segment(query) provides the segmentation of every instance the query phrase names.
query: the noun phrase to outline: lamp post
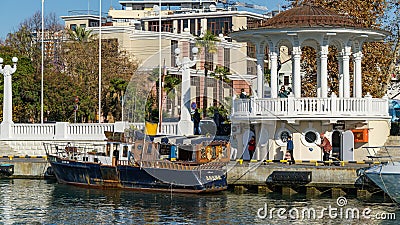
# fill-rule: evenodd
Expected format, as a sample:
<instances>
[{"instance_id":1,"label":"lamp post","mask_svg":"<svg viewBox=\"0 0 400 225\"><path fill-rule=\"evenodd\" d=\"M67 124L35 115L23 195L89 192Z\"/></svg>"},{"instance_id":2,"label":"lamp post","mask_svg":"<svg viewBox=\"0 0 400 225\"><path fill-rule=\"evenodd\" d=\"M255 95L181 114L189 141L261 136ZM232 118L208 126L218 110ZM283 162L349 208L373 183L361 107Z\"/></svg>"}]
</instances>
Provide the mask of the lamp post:
<instances>
[{"instance_id":1,"label":"lamp post","mask_svg":"<svg viewBox=\"0 0 400 225\"><path fill-rule=\"evenodd\" d=\"M3 108L3 120L1 124L1 137L4 138L9 138L11 135L11 125L13 124L12 117L12 74L16 71L17 67L18 58L16 57L12 57L13 67L9 65L5 65L3 69L3 60L4 59L0 58L0 73L3 74L4 78L4 87Z\"/></svg>"},{"instance_id":2,"label":"lamp post","mask_svg":"<svg viewBox=\"0 0 400 225\"><path fill-rule=\"evenodd\" d=\"M179 58L180 53L180 49L178 48L175 49L176 60L176 64L182 68L182 72L181 105L180 119L178 123L178 135L194 135L194 125L191 119L190 108L190 99L191 101L190 92L190 67L196 65L198 49L197 47L193 47L192 51L193 53L193 60L190 60L189 57L184 57L181 62Z\"/></svg>"},{"instance_id":3,"label":"lamp post","mask_svg":"<svg viewBox=\"0 0 400 225\"><path fill-rule=\"evenodd\" d=\"M42 9L41 18L41 32L42 30L41 37L41 119L41 123L43 123L43 119L44 103L44 1L46 0L42 0L42 6L41 11Z\"/></svg>"}]
</instances>

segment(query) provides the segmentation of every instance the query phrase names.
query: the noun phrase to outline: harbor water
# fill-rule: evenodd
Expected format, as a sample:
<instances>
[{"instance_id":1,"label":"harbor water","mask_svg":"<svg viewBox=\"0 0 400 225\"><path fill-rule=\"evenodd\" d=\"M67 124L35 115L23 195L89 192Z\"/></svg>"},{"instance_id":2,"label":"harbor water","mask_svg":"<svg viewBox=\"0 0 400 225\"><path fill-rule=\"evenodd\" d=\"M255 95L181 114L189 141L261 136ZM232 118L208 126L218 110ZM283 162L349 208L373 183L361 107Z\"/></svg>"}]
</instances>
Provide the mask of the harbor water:
<instances>
[{"instance_id":1,"label":"harbor water","mask_svg":"<svg viewBox=\"0 0 400 225\"><path fill-rule=\"evenodd\" d=\"M284 198L279 194L274 193L262 194L253 193L237 194L227 191L218 194L204 195L195 195L168 193L155 193L133 192L121 190L103 190L82 188L60 184L43 180L16 179L0 180L0 224L399 224L400 218L400 207L387 199L379 198L366 201L361 201L353 197L333 199L328 197L323 197L316 199L307 199L303 196L293 196L289 198ZM308 215L310 211L314 212Z\"/></svg>"}]
</instances>

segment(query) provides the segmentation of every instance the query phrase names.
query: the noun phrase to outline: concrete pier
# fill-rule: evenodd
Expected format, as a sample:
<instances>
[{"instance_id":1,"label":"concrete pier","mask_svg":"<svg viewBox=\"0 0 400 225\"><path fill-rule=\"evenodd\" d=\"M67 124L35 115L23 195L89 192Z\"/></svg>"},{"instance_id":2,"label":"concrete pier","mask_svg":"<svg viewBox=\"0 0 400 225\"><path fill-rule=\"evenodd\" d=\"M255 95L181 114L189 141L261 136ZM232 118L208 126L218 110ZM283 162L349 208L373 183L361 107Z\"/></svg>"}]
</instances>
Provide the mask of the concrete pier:
<instances>
[{"instance_id":1,"label":"concrete pier","mask_svg":"<svg viewBox=\"0 0 400 225\"><path fill-rule=\"evenodd\" d=\"M356 172L358 168L368 167L368 164L362 164L358 163L336 166L332 164L331 166L316 166L312 164L300 164L290 165L279 163L259 163L243 162L242 164L231 162L228 167L228 184L236 189L236 186L246 186L244 187L258 186L258 192L263 194L263 190L270 190L271 183L267 184L267 180L274 171L284 172L286 171L303 173L306 172L311 173L311 179L305 183L288 182L278 183L274 189L274 184L271 190L279 192L283 195L290 196L299 192L306 194L307 198L312 198L317 197L323 194L331 194L332 198L336 198L347 194L348 190L354 190L354 193L357 193L355 183L358 177ZM368 193L360 189L358 195L362 198L368 197ZM261 187L266 185L265 189Z\"/></svg>"},{"instance_id":2,"label":"concrete pier","mask_svg":"<svg viewBox=\"0 0 400 225\"><path fill-rule=\"evenodd\" d=\"M0 158L0 164L10 164L14 165L14 174L9 178L21 178L40 179L44 178L44 173L45 173L48 166L50 165L47 161L46 157L31 157L27 156L29 157L18 157Z\"/></svg>"}]
</instances>

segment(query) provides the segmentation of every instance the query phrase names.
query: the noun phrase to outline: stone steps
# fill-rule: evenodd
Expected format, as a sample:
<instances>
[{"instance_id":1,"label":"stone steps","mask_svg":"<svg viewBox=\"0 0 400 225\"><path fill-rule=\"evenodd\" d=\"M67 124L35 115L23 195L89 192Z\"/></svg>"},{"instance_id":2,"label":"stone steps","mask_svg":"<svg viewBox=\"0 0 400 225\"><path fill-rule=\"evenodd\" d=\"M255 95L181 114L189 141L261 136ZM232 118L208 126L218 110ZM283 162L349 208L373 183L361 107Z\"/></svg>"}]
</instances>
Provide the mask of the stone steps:
<instances>
[{"instance_id":1,"label":"stone steps","mask_svg":"<svg viewBox=\"0 0 400 225\"><path fill-rule=\"evenodd\" d=\"M400 136L389 136L385 144L385 146L392 146L387 148L382 148L378 151L376 156L388 156L388 154L394 159L400 160Z\"/></svg>"}]
</instances>

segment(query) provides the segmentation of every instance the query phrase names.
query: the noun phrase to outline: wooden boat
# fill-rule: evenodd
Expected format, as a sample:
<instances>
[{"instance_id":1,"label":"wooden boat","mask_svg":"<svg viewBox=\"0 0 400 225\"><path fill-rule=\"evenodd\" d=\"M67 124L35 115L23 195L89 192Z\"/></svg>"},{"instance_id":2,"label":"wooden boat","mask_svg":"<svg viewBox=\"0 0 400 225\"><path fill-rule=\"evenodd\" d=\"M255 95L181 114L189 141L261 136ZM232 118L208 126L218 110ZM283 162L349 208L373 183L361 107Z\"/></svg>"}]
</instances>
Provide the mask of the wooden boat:
<instances>
[{"instance_id":1,"label":"wooden boat","mask_svg":"<svg viewBox=\"0 0 400 225\"><path fill-rule=\"evenodd\" d=\"M89 144L68 142L58 143L44 143L49 162L58 182L80 186L99 188L118 188L147 191L161 191L191 193L218 192L227 189L226 170L226 164L229 160L229 143L225 140L215 140L202 136L185 137L177 136L147 136L139 132L132 132L126 133L107 133L107 142L98 144Z\"/></svg>"}]
</instances>

